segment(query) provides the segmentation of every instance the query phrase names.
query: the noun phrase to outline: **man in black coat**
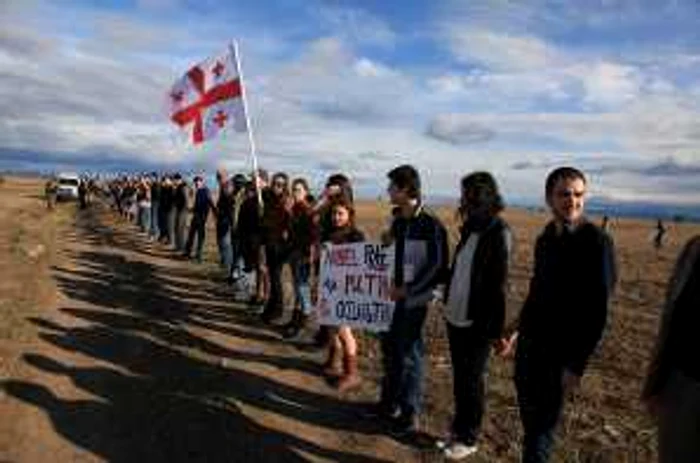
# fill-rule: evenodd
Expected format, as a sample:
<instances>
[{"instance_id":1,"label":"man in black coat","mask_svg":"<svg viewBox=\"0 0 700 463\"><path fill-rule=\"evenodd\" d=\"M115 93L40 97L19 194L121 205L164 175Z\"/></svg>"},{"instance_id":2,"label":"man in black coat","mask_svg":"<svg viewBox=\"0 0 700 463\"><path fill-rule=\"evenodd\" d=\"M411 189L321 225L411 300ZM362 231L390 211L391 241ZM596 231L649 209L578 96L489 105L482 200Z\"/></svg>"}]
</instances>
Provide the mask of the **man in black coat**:
<instances>
[{"instance_id":1,"label":"man in black coat","mask_svg":"<svg viewBox=\"0 0 700 463\"><path fill-rule=\"evenodd\" d=\"M546 182L546 198L554 218L545 228L536 243L534 273L530 283L529 293L517 323L517 331L502 340L501 349L506 354L517 338L515 379L521 418L524 427L523 462L542 463L548 461L554 438L554 431L566 400L579 385L589 359L600 340L606 323L609 298L613 290L616 278L613 243L609 235L584 218L584 198L586 190L586 180L583 173L574 168L565 167L553 170Z\"/></svg>"}]
</instances>

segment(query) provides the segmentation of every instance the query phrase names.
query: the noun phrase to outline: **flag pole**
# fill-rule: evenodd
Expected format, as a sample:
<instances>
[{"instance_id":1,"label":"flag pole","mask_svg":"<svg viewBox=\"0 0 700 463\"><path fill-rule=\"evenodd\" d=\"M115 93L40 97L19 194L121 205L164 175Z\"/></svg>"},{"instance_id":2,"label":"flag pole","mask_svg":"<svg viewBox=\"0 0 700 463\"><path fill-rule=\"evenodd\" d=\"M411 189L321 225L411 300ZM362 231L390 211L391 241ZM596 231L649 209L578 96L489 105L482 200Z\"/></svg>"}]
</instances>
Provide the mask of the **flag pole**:
<instances>
[{"instance_id":1,"label":"flag pole","mask_svg":"<svg viewBox=\"0 0 700 463\"><path fill-rule=\"evenodd\" d=\"M258 183L258 163L255 143L254 141L253 132L248 111L248 105L241 62L240 58L238 42L234 39L230 44L231 50L234 55L237 73L239 79L243 106L243 110L246 124L246 131L248 135L249 145L252 161L255 186L259 207L263 207L262 195Z\"/></svg>"}]
</instances>

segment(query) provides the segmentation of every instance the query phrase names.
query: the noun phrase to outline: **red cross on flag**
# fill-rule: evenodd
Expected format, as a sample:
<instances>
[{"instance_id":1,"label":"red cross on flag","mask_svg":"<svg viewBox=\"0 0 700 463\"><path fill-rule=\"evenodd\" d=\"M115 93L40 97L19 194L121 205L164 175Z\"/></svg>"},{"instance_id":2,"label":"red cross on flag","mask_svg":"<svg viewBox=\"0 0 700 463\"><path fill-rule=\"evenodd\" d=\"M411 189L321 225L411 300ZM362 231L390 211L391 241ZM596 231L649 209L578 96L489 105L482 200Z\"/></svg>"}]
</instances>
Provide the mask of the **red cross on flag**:
<instances>
[{"instance_id":1,"label":"red cross on flag","mask_svg":"<svg viewBox=\"0 0 700 463\"><path fill-rule=\"evenodd\" d=\"M236 131L243 132L247 130L244 102L242 96L242 85L238 70L238 61L233 47L221 55L209 58L192 67L189 71L173 85L169 93L170 119L182 129L191 133L191 140L195 145L214 138L228 126L233 126Z\"/></svg>"}]
</instances>

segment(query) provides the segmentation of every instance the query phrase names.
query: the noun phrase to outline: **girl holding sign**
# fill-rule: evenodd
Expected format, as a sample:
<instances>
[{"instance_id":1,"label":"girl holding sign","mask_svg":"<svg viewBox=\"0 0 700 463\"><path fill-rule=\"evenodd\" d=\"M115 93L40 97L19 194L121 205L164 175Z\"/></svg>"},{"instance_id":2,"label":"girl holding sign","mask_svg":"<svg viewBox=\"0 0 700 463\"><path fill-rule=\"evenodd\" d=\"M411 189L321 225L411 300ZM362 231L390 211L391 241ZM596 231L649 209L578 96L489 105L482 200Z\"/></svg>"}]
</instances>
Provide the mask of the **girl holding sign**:
<instances>
[{"instance_id":1,"label":"girl holding sign","mask_svg":"<svg viewBox=\"0 0 700 463\"><path fill-rule=\"evenodd\" d=\"M336 386L340 392L345 392L360 385L361 379L358 373L357 356L357 343L350 327L342 324L332 332L328 346L328 356L324 366L324 372L331 378L338 378ZM329 241L334 244L361 242L365 241L365 235L355 227L355 211L350 199L341 196L331 203L331 214L332 226Z\"/></svg>"}]
</instances>

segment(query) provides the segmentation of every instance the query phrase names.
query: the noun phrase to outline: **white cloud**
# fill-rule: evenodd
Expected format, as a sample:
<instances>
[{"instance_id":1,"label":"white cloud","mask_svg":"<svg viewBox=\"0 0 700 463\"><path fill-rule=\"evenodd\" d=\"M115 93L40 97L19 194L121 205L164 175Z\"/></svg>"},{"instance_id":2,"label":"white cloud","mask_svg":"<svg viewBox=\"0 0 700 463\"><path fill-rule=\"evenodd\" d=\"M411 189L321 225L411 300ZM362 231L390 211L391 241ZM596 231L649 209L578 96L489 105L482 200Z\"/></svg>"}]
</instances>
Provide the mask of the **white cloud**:
<instances>
[{"instance_id":1,"label":"white cloud","mask_svg":"<svg viewBox=\"0 0 700 463\"><path fill-rule=\"evenodd\" d=\"M671 154L681 163L697 160L700 135L700 91L680 88L661 63L617 60L597 54L579 54L522 31L494 28L485 22L465 29L449 29L454 56L478 68L438 66L429 69L395 65L372 54L378 45L391 47L401 39L383 21L354 10L326 10L325 26L336 34L301 40L288 30L264 30L253 23L244 31L243 56L252 116L262 166L311 176L316 183L333 170L345 170L364 185L384 186L384 172L400 162L416 163L425 176L426 190L433 194L456 194L459 177L471 169L488 169L497 174L507 194L539 198L543 173L509 169L517 161L581 161L587 168L624 162L652 162ZM10 27L14 24L27 24L25 15L0 18L0 98L4 104L0 120L0 150L8 148L117 157L128 163L146 159L155 162L196 162L206 168L222 162L234 168L247 167L248 138L234 133L200 148L191 148L166 121L160 105L162 94L186 67L219 49L233 26L216 18L183 29L122 14L86 11L80 14L81 34L69 33L49 15L34 18L42 27ZM643 184L647 190L674 194L673 185L654 186L633 174L601 177L594 185L596 193L623 196ZM668 56L669 62L690 63L693 58ZM691 193L679 188L675 193L686 200ZM557 146L538 146L533 140L544 140Z\"/></svg>"},{"instance_id":2,"label":"white cloud","mask_svg":"<svg viewBox=\"0 0 700 463\"><path fill-rule=\"evenodd\" d=\"M583 102L587 105L600 106L605 108L616 107L634 101L639 98L642 84L639 70L635 67L602 61L604 62L588 63L572 66L564 71L581 82L584 90ZM668 89L657 86L655 90L664 91Z\"/></svg>"},{"instance_id":3,"label":"white cloud","mask_svg":"<svg viewBox=\"0 0 700 463\"><path fill-rule=\"evenodd\" d=\"M365 10L357 8L352 8L335 5L326 5L319 8L314 8L314 13L327 28L328 33L339 36L351 43L365 43L388 47L395 45L398 36L389 24Z\"/></svg>"},{"instance_id":4,"label":"white cloud","mask_svg":"<svg viewBox=\"0 0 700 463\"><path fill-rule=\"evenodd\" d=\"M446 31L450 49L455 58L467 64L484 66L489 69L497 71L516 71L538 69L546 67L559 60L558 52L543 41L533 36L517 36L482 28L465 27L460 24L450 24Z\"/></svg>"}]
</instances>

